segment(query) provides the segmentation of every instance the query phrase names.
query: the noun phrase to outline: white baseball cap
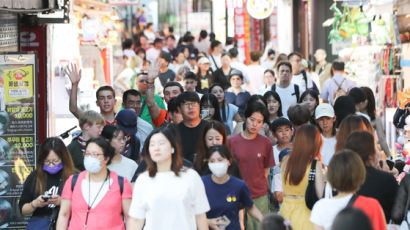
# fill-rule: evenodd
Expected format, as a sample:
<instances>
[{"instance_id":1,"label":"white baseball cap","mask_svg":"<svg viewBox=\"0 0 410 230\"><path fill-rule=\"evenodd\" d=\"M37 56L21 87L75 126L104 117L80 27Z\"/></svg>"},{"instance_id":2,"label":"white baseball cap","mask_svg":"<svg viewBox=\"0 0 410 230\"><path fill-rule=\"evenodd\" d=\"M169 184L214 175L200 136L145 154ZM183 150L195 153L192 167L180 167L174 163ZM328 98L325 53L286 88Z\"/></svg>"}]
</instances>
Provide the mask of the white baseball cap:
<instances>
[{"instance_id":1,"label":"white baseball cap","mask_svg":"<svg viewBox=\"0 0 410 230\"><path fill-rule=\"evenodd\" d=\"M318 119L322 117L335 117L335 113L333 108L330 104L326 103L322 103L318 105L315 110L315 119Z\"/></svg>"},{"instance_id":2,"label":"white baseball cap","mask_svg":"<svg viewBox=\"0 0 410 230\"><path fill-rule=\"evenodd\" d=\"M206 57L202 57L198 60L198 64L203 64L210 63L209 59Z\"/></svg>"}]
</instances>

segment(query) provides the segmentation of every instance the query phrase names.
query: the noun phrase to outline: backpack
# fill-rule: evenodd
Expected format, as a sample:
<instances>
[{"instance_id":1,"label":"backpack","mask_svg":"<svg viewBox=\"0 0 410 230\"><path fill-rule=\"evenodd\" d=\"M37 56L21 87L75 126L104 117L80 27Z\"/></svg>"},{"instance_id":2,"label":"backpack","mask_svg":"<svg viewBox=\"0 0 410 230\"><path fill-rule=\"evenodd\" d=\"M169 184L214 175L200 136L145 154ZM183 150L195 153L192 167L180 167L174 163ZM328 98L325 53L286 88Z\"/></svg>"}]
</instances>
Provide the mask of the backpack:
<instances>
[{"instance_id":1,"label":"backpack","mask_svg":"<svg viewBox=\"0 0 410 230\"><path fill-rule=\"evenodd\" d=\"M344 81L345 83L346 78L344 78L340 85L338 84L334 78L332 78L332 79L337 86L338 88L333 95L333 103L335 102L338 97L342 96L346 96L347 94L347 92L342 89L344 88L342 88Z\"/></svg>"},{"instance_id":2,"label":"backpack","mask_svg":"<svg viewBox=\"0 0 410 230\"><path fill-rule=\"evenodd\" d=\"M299 101L300 95L299 86L296 84L294 84L294 91L295 91L292 95L292 96L295 95L298 103ZM273 84L271 88L272 91L276 92L276 84Z\"/></svg>"},{"instance_id":3,"label":"backpack","mask_svg":"<svg viewBox=\"0 0 410 230\"><path fill-rule=\"evenodd\" d=\"M302 73L304 82L305 82L305 87L306 91L308 89L310 89L318 93L318 95L319 93L320 95L319 90L315 82L312 79L312 88L308 88L308 83L306 70L305 72L304 70L300 73Z\"/></svg>"},{"instance_id":4,"label":"backpack","mask_svg":"<svg viewBox=\"0 0 410 230\"><path fill-rule=\"evenodd\" d=\"M120 188L120 193L122 196L124 184L124 178L121 176L117 175L118 177L118 181ZM80 173L77 173L73 175L71 185L71 191L74 191L74 188L78 178L79 174ZM108 173L110 173L109 170Z\"/></svg>"}]
</instances>

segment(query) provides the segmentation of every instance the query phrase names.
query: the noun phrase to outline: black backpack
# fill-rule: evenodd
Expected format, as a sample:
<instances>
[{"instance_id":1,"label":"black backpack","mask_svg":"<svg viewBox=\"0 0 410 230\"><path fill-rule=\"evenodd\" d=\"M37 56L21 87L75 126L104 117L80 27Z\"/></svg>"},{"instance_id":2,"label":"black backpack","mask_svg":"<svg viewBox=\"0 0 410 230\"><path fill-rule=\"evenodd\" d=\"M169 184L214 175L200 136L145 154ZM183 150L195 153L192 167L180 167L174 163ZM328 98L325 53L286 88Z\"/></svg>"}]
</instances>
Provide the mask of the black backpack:
<instances>
[{"instance_id":1,"label":"black backpack","mask_svg":"<svg viewBox=\"0 0 410 230\"><path fill-rule=\"evenodd\" d=\"M293 95L291 96L296 95L297 102L299 102L300 95L299 86L296 84L294 84L294 91L296 91L292 94ZM276 92L276 84L273 84L271 88L272 91Z\"/></svg>"}]
</instances>

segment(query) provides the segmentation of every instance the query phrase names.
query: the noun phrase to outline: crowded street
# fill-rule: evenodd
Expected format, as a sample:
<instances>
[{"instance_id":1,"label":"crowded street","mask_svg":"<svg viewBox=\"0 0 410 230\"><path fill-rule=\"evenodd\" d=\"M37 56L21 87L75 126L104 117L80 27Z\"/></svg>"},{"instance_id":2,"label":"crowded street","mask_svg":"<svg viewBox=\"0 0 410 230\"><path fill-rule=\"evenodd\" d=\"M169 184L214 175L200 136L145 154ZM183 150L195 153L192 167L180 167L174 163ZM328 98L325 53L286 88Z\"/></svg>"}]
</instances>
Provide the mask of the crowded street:
<instances>
[{"instance_id":1,"label":"crowded street","mask_svg":"<svg viewBox=\"0 0 410 230\"><path fill-rule=\"evenodd\" d=\"M410 0L89 0L0 0L0 229L55 230L308 230L410 230Z\"/></svg>"}]
</instances>

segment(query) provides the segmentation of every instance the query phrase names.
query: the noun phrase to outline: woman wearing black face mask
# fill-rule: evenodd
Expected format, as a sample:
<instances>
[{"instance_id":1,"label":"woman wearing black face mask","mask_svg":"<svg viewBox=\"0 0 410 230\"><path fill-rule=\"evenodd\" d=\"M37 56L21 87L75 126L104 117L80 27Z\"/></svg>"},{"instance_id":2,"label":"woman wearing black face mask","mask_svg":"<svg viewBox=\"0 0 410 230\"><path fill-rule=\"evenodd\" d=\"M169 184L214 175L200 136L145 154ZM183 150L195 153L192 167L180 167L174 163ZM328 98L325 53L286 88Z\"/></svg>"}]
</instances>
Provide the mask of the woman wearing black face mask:
<instances>
[{"instance_id":1,"label":"woman wearing black face mask","mask_svg":"<svg viewBox=\"0 0 410 230\"><path fill-rule=\"evenodd\" d=\"M62 140L56 137L47 138L40 146L37 162L37 169L31 173L25 181L19 205L20 210L23 215L32 215L26 229L48 229L52 218L56 219L61 200L61 194L65 180L74 173L74 166L70 155L65 145Z\"/></svg>"}]
</instances>

